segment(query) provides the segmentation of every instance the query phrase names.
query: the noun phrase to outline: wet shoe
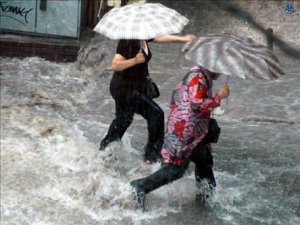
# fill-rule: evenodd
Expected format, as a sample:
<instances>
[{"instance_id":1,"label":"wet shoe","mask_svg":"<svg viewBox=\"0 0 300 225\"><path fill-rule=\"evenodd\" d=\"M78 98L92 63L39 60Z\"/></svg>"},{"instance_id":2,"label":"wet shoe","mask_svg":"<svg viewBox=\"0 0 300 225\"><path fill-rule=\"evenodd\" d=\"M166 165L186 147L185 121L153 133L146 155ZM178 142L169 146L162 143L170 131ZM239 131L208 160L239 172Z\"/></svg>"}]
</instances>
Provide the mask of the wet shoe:
<instances>
[{"instance_id":1,"label":"wet shoe","mask_svg":"<svg viewBox=\"0 0 300 225\"><path fill-rule=\"evenodd\" d=\"M106 147L112 142L116 140L116 139L111 138L109 137L105 137L100 143L99 151L101 151L105 150Z\"/></svg>"},{"instance_id":2,"label":"wet shoe","mask_svg":"<svg viewBox=\"0 0 300 225\"><path fill-rule=\"evenodd\" d=\"M152 145L148 143L144 148L144 153L145 151L144 157L144 161L146 164L150 164L158 162L160 159L159 155L157 153L158 151L156 146L154 145Z\"/></svg>"},{"instance_id":3,"label":"wet shoe","mask_svg":"<svg viewBox=\"0 0 300 225\"><path fill-rule=\"evenodd\" d=\"M99 149L97 150L101 151L105 150L105 149L108 144L106 144L102 142L101 141Z\"/></svg>"},{"instance_id":4,"label":"wet shoe","mask_svg":"<svg viewBox=\"0 0 300 225\"><path fill-rule=\"evenodd\" d=\"M210 197L208 195L198 194L196 194L196 199L195 197L196 202L201 204L205 203L205 201Z\"/></svg>"},{"instance_id":5,"label":"wet shoe","mask_svg":"<svg viewBox=\"0 0 300 225\"><path fill-rule=\"evenodd\" d=\"M139 187L137 183L137 181L133 181L129 184L133 187L133 198L135 202L134 205L134 209L137 210L142 210L144 213L145 209L145 192L140 188Z\"/></svg>"},{"instance_id":6,"label":"wet shoe","mask_svg":"<svg viewBox=\"0 0 300 225\"><path fill-rule=\"evenodd\" d=\"M196 178L196 202L201 203L209 202L214 195L215 185L215 183L211 184L206 183L208 182L202 182L201 180L197 180Z\"/></svg>"},{"instance_id":7,"label":"wet shoe","mask_svg":"<svg viewBox=\"0 0 300 225\"><path fill-rule=\"evenodd\" d=\"M155 154L151 155L145 155L144 158L144 163L147 164L152 164L156 163L160 161L160 158Z\"/></svg>"}]
</instances>

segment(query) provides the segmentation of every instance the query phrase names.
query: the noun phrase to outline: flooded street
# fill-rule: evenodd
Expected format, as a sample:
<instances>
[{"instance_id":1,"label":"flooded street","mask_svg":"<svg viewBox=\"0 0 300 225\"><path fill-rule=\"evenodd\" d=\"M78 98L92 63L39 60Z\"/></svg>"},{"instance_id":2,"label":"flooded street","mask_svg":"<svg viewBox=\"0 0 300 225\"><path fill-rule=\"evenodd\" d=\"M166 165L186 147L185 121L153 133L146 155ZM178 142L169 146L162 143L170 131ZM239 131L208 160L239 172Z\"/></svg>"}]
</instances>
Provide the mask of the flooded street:
<instances>
[{"instance_id":1,"label":"flooded street","mask_svg":"<svg viewBox=\"0 0 300 225\"><path fill-rule=\"evenodd\" d=\"M146 203L146 212L134 211L129 181L157 170L160 165L144 165L142 161L143 149L147 136L146 121L138 115L121 141L113 144L104 152L98 152L99 141L105 135L114 113L114 102L109 93L109 84L112 72L108 69L110 58L114 52L116 42L109 42L105 49L106 59L94 67L84 65L80 70L77 63L54 63L38 58L15 59L1 58L1 225L59 225L144 224L175 224L286 225L300 224L299 204L300 200L300 155L299 151L300 141L300 67L291 67L285 68L286 75L275 81L230 79L231 94L224 115L216 116L222 129L220 140L214 147L214 167L217 185L215 198L203 205L195 202L195 187L192 163L188 172L183 178L148 195ZM151 44L150 48L155 56L151 62L150 73L159 86L162 95L156 101L167 114L172 90L191 64L180 53L180 45L165 45L157 47Z\"/></svg>"}]
</instances>

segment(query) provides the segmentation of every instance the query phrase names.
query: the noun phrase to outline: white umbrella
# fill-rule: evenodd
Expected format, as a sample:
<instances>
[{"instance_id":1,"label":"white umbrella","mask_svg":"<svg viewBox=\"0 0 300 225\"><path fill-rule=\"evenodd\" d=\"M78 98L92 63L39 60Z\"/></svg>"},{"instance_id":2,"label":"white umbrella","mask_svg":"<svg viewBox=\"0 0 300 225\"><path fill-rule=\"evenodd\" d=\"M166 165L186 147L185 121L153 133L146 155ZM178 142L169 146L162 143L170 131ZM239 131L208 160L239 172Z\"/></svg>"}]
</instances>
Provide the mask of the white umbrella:
<instances>
[{"instance_id":1,"label":"white umbrella","mask_svg":"<svg viewBox=\"0 0 300 225\"><path fill-rule=\"evenodd\" d=\"M270 80L275 79L284 74L278 60L275 55L264 46L259 44L248 38L242 38L237 36L224 34L214 34L201 37L194 41L193 43L189 43L184 50L188 50L185 56L188 59L195 62L213 72L242 78L263 79Z\"/></svg>"},{"instance_id":2,"label":"white umbrella","mask_svg":"<svg viewBox=\"0 0 300 225\"><path fill-rule=\"evenodd\" d=\"M185 17L180 14L176 11L165 6L159 3L145 3L143 4L134 4L128 5L118 8L114 8L104 15L103 17L94 28L94 31L106 36L111 39L117 40L122 39L141 39L145 40L168 34L174 34L179 33L188 22L189 20Z\"/></svg>"}]
</instances>

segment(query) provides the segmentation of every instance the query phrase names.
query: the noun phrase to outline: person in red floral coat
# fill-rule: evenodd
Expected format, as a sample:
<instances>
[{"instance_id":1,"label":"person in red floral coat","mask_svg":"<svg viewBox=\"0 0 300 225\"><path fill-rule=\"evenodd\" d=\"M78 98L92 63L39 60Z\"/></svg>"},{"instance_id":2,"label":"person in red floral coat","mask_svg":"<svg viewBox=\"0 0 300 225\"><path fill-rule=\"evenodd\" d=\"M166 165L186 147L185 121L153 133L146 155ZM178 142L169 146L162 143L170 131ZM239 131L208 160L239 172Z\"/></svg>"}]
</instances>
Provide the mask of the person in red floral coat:
<instances>
[{"instance_id":1,"label":"person in red floral coat","mask_svg":"<svg viewBox=\"0 0 300 225\"><path fill-rule=\"evenodd\" d=\"M212 110L216 107L220 106L221 99L227 98L230 92L227 84L225 84L212 96L212 89L213 80L218 78L219 74L212 73L199 65L190 69L189 73L180 81L173 92L170 106L170 110L164 136L164 140L161 152L162 158L162 167L158 171L147 177L130 182L137 193L142 196L164 185L182 177L184 173L187 169L190 161L192 161L196 164L195 173L196 181L200 183L203 179L207 179L211 190L215 188L216 184L212 168L213 163L211 143L204 142L209 130L209 122Z\"/></svg>"}]
</instances>

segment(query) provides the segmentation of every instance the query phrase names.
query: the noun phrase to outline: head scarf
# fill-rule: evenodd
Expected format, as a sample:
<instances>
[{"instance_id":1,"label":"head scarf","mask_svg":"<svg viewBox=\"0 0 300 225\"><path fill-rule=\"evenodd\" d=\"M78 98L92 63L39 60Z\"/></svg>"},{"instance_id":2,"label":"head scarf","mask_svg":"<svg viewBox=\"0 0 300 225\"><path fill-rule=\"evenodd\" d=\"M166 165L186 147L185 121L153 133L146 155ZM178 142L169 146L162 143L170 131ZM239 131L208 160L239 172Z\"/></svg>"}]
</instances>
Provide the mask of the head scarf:
<instances>
[{"instance_id":1,"label":"head scarf","mask_svg":"<svg viewBox=\"0 0 300 225\"><path fill-rule=\"evenodd\" d=\"M212 88L213 81L212 80L212 73L210 71L203 67L199 65L193 67L189 70L192 72L198 73L202 72L207 82L207 88L210 89Z\"/></svg>"}]
</instances>

